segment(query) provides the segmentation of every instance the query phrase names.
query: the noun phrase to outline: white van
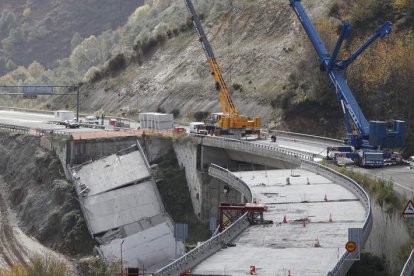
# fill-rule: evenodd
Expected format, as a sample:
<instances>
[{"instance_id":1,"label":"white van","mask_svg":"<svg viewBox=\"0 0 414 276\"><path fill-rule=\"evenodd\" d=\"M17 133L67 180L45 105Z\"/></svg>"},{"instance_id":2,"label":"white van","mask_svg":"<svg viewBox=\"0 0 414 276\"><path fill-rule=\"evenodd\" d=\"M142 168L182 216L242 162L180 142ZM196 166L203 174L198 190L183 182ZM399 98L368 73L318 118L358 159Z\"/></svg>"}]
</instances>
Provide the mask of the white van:
<instances>
[{"instance_id":1,"label":"white van","mask_svg":"<svg viewBox=\"0 0 414 276\"><path fill-rule=\"evenodd\" d=\"M97 126L100 122L99 118L98 120L99 117L95 116L86 116L85 119L85 123L92 124L96 124Z\"/></svg>"},{"instance_id":2,"label":"white van","mask_svg":"<svg viewBox=\"0 0 414 276\"><path fill-rule=\"evenodd\" d=\"M414 168L414 156L410 156L412 157L409 157L408 162L411 170L412 169Z\"/></svg>"}]
</instances>

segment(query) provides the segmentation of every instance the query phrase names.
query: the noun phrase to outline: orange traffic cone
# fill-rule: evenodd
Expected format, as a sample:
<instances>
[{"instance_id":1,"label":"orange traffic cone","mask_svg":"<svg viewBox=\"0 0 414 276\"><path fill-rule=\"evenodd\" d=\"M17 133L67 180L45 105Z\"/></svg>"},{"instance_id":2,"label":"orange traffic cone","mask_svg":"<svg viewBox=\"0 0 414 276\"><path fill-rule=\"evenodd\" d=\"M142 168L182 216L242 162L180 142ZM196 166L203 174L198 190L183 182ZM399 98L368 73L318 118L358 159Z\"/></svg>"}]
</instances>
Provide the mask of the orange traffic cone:
<instances>
[{"instance_id":1,"label":"orange traffic cone","mask_svg":"<svg viewBox=\"0 0 414 276\"><path fill-rule=\"evenodd\" d=\"M326 203L328 200L327 195L325 193L324 200Z\"/></svg>"},{"instance_id":2,"label":"orange traffic cone","mask_svg":"<svg viewBox=\"0 0 414 276\"><path fill-rule=\"evenodd\" d=\"M288 275L286 276L291 276L291 273L289 268L288 273Z\"/></svg>"},{"instance_id":3,"label":"orange traffic cone","mask_svg":"<svg viewBox=\"0 0 414 276\"><path fill-rule=\"evenodd\" d=\"M310 182L308 177L307 180L307 185L310 185Z\"/></svg>"},{"instance_id":4,"label":"orange traffic cone","mask_svg":"<svg viewBox=\"0 0 414 276\"><path fill-rule=\"evenodd\" d=\"M287 216L285 215L283 219L283 223L287 223L288 221L287 220Z\"/></svg>"},{"instance_id":5,"label":"orange traffic cone","mask_svg":"<svg viewBox=\"0 0 414 276\"><path fill-rule=\"evenodd\" d=\"M333 222L332 218L332 214L330 213L329 219L329 223L332 223Z\"/></svg>"}]
</instances>

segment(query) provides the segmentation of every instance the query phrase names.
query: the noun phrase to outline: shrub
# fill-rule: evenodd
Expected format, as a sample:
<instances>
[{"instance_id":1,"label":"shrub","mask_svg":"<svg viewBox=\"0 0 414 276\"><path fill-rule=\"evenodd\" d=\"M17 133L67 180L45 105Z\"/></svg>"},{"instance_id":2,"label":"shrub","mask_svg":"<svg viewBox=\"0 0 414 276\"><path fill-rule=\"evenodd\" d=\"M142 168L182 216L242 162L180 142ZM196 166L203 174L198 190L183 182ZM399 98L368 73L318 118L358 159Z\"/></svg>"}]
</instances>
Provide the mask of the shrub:
<instances>
[{"instance_id":1,"label":"shrub","mask_svg":"<svg viewBox=\"0 0 414 276\"><path fill-rule=\"evenodd\" d=\"M162 113L166 113L165 109L160 106L157 107L157 112Z\"/></svg>"},{"instance_id":2,"label":"shrub","mask_svg":"<svg viewBox=\"0 0 414 276\"><path fill-rule=\"evenodd\" d=\"M241 90L242 85L241 87L241 85L237 83L233 83L232 86L233 90Z\"/></svg>"},{"instance_id":3,"label":"shrub","mask_svg":"<svg viewBox=\"0 0 414 276\"><path fill-rule=\"evenodd\" d=\"M193 115L196 121L203 121L208 117L209 113L210 112L202 111L198 111L193 114L195 115Z\"/></svg>"},{"instance_id":4,"label":"shrub","mask_svg":"<svg viewBox=\"0 0 414 276\"><path fill-rule=\"evenodd\" d=\"M172 113L174 118L177 118L179 115L180 114L180 110L176 108L175 108L170 112Z\"/></svg>"},{"instance_id":5,"label":"shrub","mask_svg":"<svg viewBox=\"0 0 414 276\"><path fill-rule=\"evenodd\" d=\"M120 53L110 60L108 64L108 69L110 73L114 73L118 72L126 67L126 60L124 54L122 54Z\"/></svg>"}]
</instances>

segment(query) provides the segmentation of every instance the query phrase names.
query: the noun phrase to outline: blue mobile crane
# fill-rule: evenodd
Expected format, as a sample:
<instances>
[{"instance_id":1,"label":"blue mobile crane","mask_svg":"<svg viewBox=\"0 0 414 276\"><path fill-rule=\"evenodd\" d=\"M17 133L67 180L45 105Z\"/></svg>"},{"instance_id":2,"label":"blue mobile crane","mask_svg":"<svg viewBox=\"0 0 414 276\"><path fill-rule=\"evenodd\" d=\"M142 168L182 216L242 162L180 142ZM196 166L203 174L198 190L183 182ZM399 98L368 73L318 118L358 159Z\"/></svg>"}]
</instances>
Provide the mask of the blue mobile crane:
<instances>
[{"instance_id":1,"label":"blue mobile crane","mask_svg":"<svg viewBox=\"0 0 414 276\"><path fill-rule=\"evenodd\" d=\"M320 69L327 73L328 78L336 90L336 98L341 103L347 134L347 147L328 148L327 152L333 151L352 159L358 166L365 166L380 167L384 165L384 160L389 160L392 156L392 148L400 148L404 146L406 125L404 121L398 120L393 120L391 129L387 128L387 122L383 121L367 121L350 89L342 72L368 47L379 37L383 37L391 32L392 23L388 21L383 24L364 44L351 54L349 58L345 60L337 60L338 54L345 39L350 33L351 29L350 24L345 21L343 25L334 49L332 55L330 55L320 38L302 5L300 0L289 0L291 6L299 19L319 57Z\"/></svg>"}]
</instances>

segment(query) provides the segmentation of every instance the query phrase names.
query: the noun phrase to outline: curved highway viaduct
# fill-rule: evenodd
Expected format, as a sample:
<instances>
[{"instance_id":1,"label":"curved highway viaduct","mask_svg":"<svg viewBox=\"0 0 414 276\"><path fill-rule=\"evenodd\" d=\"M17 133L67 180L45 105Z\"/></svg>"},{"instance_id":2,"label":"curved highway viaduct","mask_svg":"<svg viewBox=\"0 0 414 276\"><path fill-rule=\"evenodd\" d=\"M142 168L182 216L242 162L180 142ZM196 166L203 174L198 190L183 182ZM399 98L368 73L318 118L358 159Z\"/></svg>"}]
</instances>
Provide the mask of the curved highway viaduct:
<instances>
[{"instance_id":1,"label":"curved highway viaduct","mask_svg":"<svg viewBox=\"0 0 414 276\"><path fill-rule=\"evenodd\" d=\"M216 163L222 167L237 171L235 175L241 179L248 185L255 200L268 205L268 210L265 214L265 219L274 223L264 226L251 226L233 242L236 246L226 248L208 258L203 257L204 262L194 268L194 272L201 275L243 275L248 274L251 265L256 267L256 273L263 275L288 275L289 271L293 275L324 275L329 273L343 257L345 244L348 239L347 228L352 227L363 227L370 207L350 187L345 188L344 180L312 166L309 160L321 153L316 149L310 154L298 147L288 150L282 148L282 139L278 139L278 146L272 146L218 138L205 137L197 139L197 143L187 143L177 144L176 150L178 158L185 167L195 210L203 221L208 221L211 216L218 217L217 208L219 201L241 202L243 198L236 189L230 189L228 194L223 193L224 182L207 176L206 171L210 163ZM170 270L159 275L176 275L183 271ZM246 164L253 165L249 172L240 171ZM287 223L283 223L285 215Z\"/></svg>"}]
</instances>

